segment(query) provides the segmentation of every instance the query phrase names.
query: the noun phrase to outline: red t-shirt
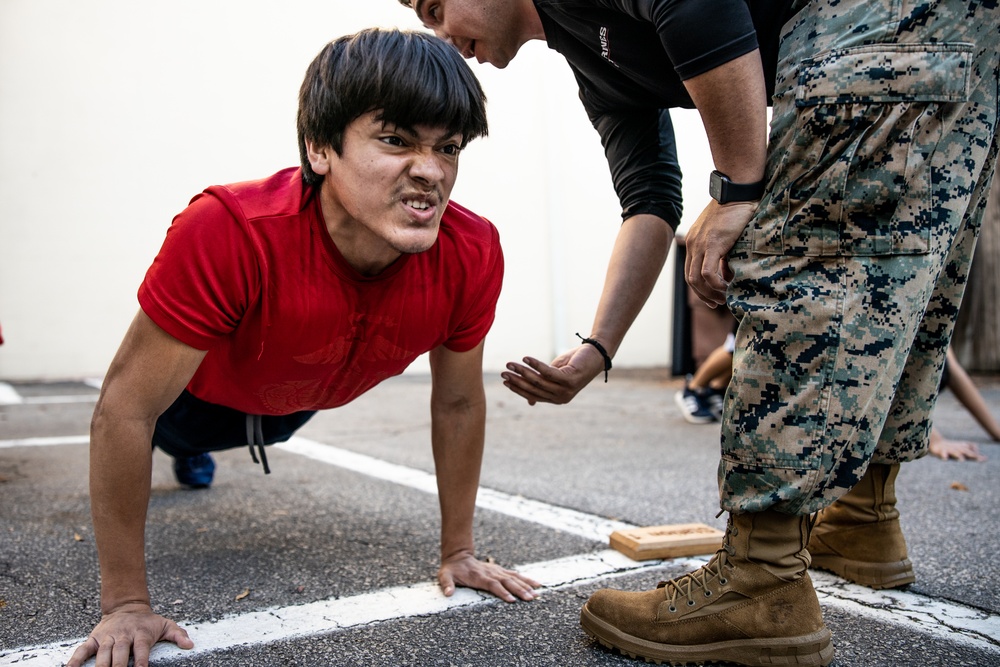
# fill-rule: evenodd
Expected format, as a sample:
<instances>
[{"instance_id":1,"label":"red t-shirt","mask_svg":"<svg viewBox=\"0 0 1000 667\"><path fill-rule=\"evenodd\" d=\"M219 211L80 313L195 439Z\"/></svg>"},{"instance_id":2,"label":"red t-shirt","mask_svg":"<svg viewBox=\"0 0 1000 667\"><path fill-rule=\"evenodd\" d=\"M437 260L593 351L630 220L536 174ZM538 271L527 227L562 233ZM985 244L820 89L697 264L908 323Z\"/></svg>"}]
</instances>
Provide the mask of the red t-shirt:
<instances>
[{"instance_id":1,"label":"red t-shirt","mask_svg":"<svg viewBox=\"0 0 1000 667\"><path fill-rule=\"evenodd\" d=\"M140 307L156 324L183 343L208 352L187 388L197 398L250 413L275 415L342 406L387 378L401 373L418 355L442 345L453 351L471 350L484 338L492 324L503 276L503 258L496 227L453 202L445 210L436 243L426 252L402 256L378 276L366 277L354 270L340 254L326 230L318 197L302 184L300 169L287 169L263 180L207 188L174 221L138 292Z\"/></svg>"}]
</instances>

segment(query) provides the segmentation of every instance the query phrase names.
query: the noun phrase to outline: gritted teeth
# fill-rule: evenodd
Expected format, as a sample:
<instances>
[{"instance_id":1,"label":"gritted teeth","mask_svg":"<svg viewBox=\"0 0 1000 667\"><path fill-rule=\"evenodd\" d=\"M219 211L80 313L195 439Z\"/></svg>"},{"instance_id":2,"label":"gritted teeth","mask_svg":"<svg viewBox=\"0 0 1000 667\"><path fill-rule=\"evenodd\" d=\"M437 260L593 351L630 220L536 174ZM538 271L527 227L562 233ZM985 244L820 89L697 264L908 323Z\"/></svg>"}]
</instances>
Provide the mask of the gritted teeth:
<instances>
[{"instance_id":1,"label":"gritted teeth","mask_svg":"<svg viewBox=\"0 0 1000 667\"><path fill-rule=\"evenodd\" d=\"M431 207L431 205L427 200L408 199L403 201L404 204L410 207L420 210L425 210Z\"/></svg>"}]
</instances>

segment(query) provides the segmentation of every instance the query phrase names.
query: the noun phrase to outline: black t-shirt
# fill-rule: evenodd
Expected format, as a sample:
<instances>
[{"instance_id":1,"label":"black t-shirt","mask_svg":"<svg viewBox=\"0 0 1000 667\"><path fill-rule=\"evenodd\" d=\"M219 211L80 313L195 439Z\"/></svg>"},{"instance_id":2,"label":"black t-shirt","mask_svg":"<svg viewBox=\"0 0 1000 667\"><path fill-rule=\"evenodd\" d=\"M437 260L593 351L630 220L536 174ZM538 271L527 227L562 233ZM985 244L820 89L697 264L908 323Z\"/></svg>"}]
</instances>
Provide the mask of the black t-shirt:
<instances>
[{"instance_id":1,"label":"black t-shirt","mask_svg":"<svg viewBox=\"0 0 1000 667\"><path fill-rule=\"evenodd\" d=\"M683 82L760 47L769 96L772 92L780 28L789 17L789 0L534 0L543 25L548 46L565 56L578 82L583 104L603 143L624 218L641 213L657 214L675 229L681 217L680 171L667 109L673 107L694 108Z\"/></svg>"}]
</instances>

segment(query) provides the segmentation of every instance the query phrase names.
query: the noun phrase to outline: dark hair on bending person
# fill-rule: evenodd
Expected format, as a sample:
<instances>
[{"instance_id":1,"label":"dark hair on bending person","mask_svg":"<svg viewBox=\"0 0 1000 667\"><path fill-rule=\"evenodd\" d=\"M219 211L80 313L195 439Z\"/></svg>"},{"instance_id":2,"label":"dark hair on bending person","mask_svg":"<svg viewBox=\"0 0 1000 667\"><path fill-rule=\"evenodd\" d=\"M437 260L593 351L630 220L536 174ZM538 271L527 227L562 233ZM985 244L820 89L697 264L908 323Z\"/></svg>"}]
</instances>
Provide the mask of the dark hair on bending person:
<instances>
[{"instance_id":1,"label":"dark hair on bending person","mask_svg":"<svg viewBox=\"0 0 1000 667\"><path fill-rule=\"evenodd\" d=\"M473 139L487 134L486 99L478 80L455 48L438 38L426 33L375 28L333 40L319 53L308 68L300 90L297 123L299 149L305 184L319 184L323 178L311 170L305 144L306 138L316 146L330 146L338 155L342 153L344 131L349 124L366 113L377 112L382 122L405 128L414 128L419 125L442 127L453 133L461 134L463 147Z\"/></svg>"}]
</instances>

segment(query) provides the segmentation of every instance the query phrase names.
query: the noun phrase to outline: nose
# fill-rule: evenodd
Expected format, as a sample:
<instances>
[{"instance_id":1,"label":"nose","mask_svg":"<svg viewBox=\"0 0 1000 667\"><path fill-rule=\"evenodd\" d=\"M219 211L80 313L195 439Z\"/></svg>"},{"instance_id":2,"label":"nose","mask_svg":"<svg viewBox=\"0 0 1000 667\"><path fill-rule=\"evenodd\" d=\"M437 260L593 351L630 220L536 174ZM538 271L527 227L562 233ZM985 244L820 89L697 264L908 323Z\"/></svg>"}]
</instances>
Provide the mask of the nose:
<instances>
[{"instance_id":1,"label":"nose","mask_svg":"<svg viewBox=\"0 0 1000 667\"><path fill-rule=\"evenodd\" d=\"M447 31L446 31L442 25L438 24L439 25L429 26L437 37L449 44L457 48L453 36Z\"/></svg>"},{"instance_id":2,"label":"nose","mask_svg":"<svg viewBox=\"0 0 1000 667\"><path fill-rule=\"evenodd\" d=\"M435 28L435 34L444 41L454 47L464 58L468 59L473 56L468 47L469 43L467 39L464 45L460 44L458 40L440 28Z\"/></svg>"},{"instance_id":3,"label":"nose","mask_svg":"<svg viewBox=\"0 0 1000 667\"><path fill-rule=\"evenodd\" d=\"M410 175L415 179L426 184L436 184L442 181L445 177L445 170L441 162L441 158L436 151L429 150L417 153L412 160L410 168Z\"/></svg>"}]
</instances>

